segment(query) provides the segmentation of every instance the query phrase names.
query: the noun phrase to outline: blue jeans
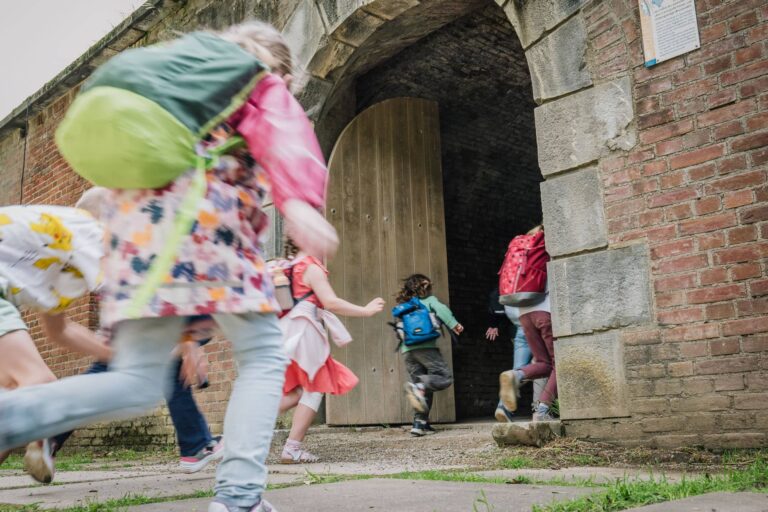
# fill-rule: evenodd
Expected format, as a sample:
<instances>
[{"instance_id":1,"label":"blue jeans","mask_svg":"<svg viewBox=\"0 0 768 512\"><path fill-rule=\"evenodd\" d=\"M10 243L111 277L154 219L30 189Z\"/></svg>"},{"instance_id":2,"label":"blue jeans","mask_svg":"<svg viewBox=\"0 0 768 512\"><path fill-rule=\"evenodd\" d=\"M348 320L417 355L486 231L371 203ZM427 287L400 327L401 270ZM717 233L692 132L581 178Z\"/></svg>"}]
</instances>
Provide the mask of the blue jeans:
<instances>
[{"instance_id":1,"label":"blue jeans","mask_svg":"<svg viewBox=\"0 0 768 512\"><path fill-rule=\"evenodd\" d=\"M199 410L193 397L191 388L185 386L179 380L182 362L179 358L172 376L172 388L170 394L167 398L167 405L175 429L181 457L195 455L213 440L205 418ZM109 368L106 363L96 362L87 369L83 374L95 374L107 372ZM53 437L54 448L57 452L73 433L73 430ZM199 345L206 345L210 340L203 340Z\"/></svg>"},{"instance_id":2,"label":"blue jeans","mask_svg":"<svg viewBox=\"0 0 768 512\"><path fill-rule=\"evenodd\" d=\"M530 363L532 359L532 354L523 330L521 326L515 324L516 332L513 341L514 352L513 357L513 369L518 369Z\"/></svg>"},{"instance_id":3,"label":"blue jeans","mask_svg":"<svg viewBox=\"0 0 768 512\"><path fill-rule=\"evenodd\" d=\"M21 446L27 443L99 421L129 418L145 414L162 401L164 388L177 362L171 359L170 355L184 328L185 319L180 316L121 321L117 326L113 340L114 355L110 372L64 378L47 384L22 388L0 394L0 450ZM234 357L238 366L238 376L233 385L224 422L225 447L223 459L218 467L215 494L241 507L251 507L259 502L266 485L267 470L265 462L269 450L282 392L285 371L288 361L283 349L282 336L275 314L213 314L220 328L232 344Z\"/></svg>"}]
</instances>

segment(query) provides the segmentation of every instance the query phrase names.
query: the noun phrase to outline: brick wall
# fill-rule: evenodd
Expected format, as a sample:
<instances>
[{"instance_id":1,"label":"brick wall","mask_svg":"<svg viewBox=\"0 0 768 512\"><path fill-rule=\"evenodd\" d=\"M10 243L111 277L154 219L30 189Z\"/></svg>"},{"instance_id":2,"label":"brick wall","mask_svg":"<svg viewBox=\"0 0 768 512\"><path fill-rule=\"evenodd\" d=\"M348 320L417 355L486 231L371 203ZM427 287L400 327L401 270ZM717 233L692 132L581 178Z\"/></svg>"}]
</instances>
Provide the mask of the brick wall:
<instances>
[{"instance_id":1,"label":"brick wall","mask_svg":"<svg viewBox=\"0 0 768 512\"><path fill-rule=\"evenodd\" d=\"M601 161L610 243L617 246L640 238L649 244L657 326L624 332L626 366L630 383L632 421L573 423L570 433L628 440L652 437L656 445L702 444L712 446L764 446L768 415L768 280L766 276L768 217L766 176L768 157L768 4L759 0L721 1L696 1L702 48L648 69L642 66L637 7L631 2L592 2L585 10L591 44L591 57L600 80L630 72L634 79L634 94L639 143L631 152Z\"/></svg>"},{"instance_id":2,"label":"brick wall","mask_svg":"<svg viewBox=\"0 0 768 512\"><path fill-rule=\"evenodd\" d=\"M498 373L512 367L512 348L507 324L500 340L491 344L483 338L487 327L487 296L498 283L497 273L510 239L541 220L539 184L541 176L538 170L530 77L519 41L501 8L491 3L486 7L465 16L433 33L358 79L356 86L358 111L388 98L410 96L435 100L439 103L446 228L451 308L466 330L460 345L453 350L457 418L491 416L498 400Z\"/></svg>"}]
</instances>

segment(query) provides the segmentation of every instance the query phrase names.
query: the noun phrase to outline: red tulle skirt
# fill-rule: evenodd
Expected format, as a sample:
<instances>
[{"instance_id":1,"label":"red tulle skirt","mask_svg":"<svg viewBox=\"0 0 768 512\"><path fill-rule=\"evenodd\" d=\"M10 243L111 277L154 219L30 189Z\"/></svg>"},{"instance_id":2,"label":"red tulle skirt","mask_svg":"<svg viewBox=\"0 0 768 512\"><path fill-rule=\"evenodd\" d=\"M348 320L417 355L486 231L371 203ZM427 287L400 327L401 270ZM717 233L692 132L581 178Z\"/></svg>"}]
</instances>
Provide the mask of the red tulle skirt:
<instances>
[{"instance_id":1,"label":"red tulle skirt","mask_svg":"<svg viewBox=\"0 0 768 512\"><path fill-rule=\"evenodd\" d=\"M358 377L348 368L329 356L325 363L317 372L314 379L310 380L307 374L296 362L292 360L286 371L285 381L283 389L284 394L289 393L299 386L305 391L312 392L329 393L333 395L339 395L346 394L354 388L359 381Z\"/></svg>"}]
</instances>

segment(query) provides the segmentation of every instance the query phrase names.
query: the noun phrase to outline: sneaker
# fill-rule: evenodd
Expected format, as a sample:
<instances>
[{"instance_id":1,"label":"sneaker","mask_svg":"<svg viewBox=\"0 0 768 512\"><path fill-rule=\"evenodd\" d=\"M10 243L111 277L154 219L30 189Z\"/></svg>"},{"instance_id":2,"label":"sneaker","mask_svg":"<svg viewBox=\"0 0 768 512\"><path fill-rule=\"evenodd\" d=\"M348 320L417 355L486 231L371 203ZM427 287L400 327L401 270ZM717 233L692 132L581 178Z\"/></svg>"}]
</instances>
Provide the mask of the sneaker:
<instances>
[{"instance_id":1,"label":"sneaker","mask_svg":"<svg viewBox=\"0 0 768 512\"><path fill-rule=\"evenodd\" d=\"M200 471L206 467L212 461L222 459L224 452L224 444L222 436L217 436L211 440L208 446L202 449L194 455L181 457L179 465L182 471L186 473L195 473Z\"/></svg>"},{"instance_id":2,"label":"sneaker","mask_svg":"<svg viewBox=\"0 0 768 512\"><path fill-rule=\"evenodd\" d=\"M419 420L414 420L413 426L410 431L411 435L416 437L420 437L428 435L428 425L426 422Z\"/></svg>"},{"instance_id":3,"label":"sneaker","mask_svg":"<svg viewBox=\"0 0 768 512\"><path fill-rule=\"evenodd\" d=\"M508 411L513 412L517 410L517 399L520 395L519 390L519 384L515 370L510 370L501 373L499 377L500 383L500 389L499 394L502 404Z\"/></svg>"},{"instance_id":4,"label":"sneaker","mask_svg":"<svg viewBox=\"0 0 768 512\"><path fill-rule=\"evenodd\" d=\"M221 498L215 498L214 501L209 504L208 512L278 512L269 502L262 498L259 503L250 508L242 507L228 503L228 501Z\"/></svg>"},{"instance_id":5,"label":"sneaker","mask_svg":"<svg viewBox=\"0 0 768 512\"><path fill-rule=\"evenodd\" d=\"M422 426L422 430L424 433L424 435L432 435L437 433L437 431L427 422Z\"/></svg>"},{"instance_id":6,"label":"sneaker","mask_svg":"<svg viewBox=\"0 0 768 512\"><path fill-rule=\"evenodd\" d=\"M54 460L51 454L51 447L48 439L28 443L23 461L25 471L36 481L45 484L52 483L55 472Z\"/></svg>"},{"instance_id":7,"label":"sneaker","mask_svg":"<svg viewBox=\"0 0 768 512\"><path fill-rule=\"evenodd\" d=\"M514 421L514 414L511 410L510 412L500 401L495 411L494 416L497 421L502 423L506 423Z\"/></svg>"},{"instance_id":8,"label":"sneaker","mask_svg":"<svg viewBox=\"0 0 768 512\"><path fill-rule=\"evenodd\" d=\"M558 418L554 417L548 409L547 411L543 412L538 411L534 412L532 419L532 423L545 422L550 422L559 421Z\"/></svg>"},{"instance_id":9,"label":"sneaker","mask_svg":"<svg viewBox=\"0 0 768 512\"><path fill-rule=\"evenodd\" d=\"M423 388L420 386L411 382L406 382L404 385L406 396L410 402L412 407L418 412L425 413L428 411L428 407Z\"/></svg>"}]
</instances>

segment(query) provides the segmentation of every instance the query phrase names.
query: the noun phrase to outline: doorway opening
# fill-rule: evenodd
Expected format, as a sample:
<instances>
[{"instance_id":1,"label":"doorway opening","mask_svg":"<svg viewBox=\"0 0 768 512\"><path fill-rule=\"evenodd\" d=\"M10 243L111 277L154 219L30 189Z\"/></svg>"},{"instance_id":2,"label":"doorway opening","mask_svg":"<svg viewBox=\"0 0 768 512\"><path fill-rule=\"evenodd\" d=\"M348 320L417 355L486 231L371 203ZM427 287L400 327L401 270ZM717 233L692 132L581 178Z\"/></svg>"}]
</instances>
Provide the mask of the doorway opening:
<instances>
[{"instance_id":1,"label":"doorway opening","mask_svg":"<svg viewBox=\"0 0 768 512\"><path fill-rule=\"evenodd\" d=\"M453 353L457 420L492 416L498 399L498 373L511 368L513 356L511 337L514 332L510 323L503 320L500 338L493 342L486 341L488 295L497 283L497 274L510 238L527 230L541 220L541 203L539 187L542 178L538 168L531 83L527 62L514 30L502 9L493 2L487 3L427 36L357 79L355 88L357 113L388 98L413 97L437 101L439 109L450 305L457 318L466 328ZM520 404L530 404L532 390L528 387ZM521 405L521 413L528 414L527 406Z\"/></svg>"}]
</instances>

